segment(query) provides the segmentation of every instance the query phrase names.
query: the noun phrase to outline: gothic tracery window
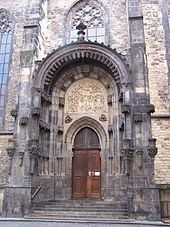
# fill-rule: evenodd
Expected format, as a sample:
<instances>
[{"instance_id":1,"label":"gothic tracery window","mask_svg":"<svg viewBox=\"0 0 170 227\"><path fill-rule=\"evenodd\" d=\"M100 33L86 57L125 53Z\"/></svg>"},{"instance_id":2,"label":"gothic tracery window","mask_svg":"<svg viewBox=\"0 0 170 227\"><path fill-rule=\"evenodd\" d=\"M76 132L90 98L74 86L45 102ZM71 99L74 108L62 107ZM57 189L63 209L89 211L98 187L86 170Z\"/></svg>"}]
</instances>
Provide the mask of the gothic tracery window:
<instances>
[{"instance_id":1,"label":"gothic tracery window","mask_svg":"<svg viewBox=\"0 0 170 227\"><path fill-rule=\"evenodd\" d=\"M7 85L9 69L10 57L11 50L12 36L12 19L11 21L9 14L4 11L0 11L0 123L2 123L3 122L5 105L7 89Z\"/></svg>"},{"instance_id":2,"label":"gothic tracery window","mask_svg":"<svg viewBox=\"0 0 170 227\"><path fill-rule=\"evenodd\" d=\"M79 3L74 7L72 9L68 17L68 21L70 29L69 40L70 42L75 41L77 41L77 34L78 30L76 28L80 23L81 22L87 26L87 28L85 31L85 40L96 41L100 43L103 42L105 42L105 25L104 14L100 7L99 7L91 2L93 1L84 2L84 1Z\"/></svg>"}]
</instances>

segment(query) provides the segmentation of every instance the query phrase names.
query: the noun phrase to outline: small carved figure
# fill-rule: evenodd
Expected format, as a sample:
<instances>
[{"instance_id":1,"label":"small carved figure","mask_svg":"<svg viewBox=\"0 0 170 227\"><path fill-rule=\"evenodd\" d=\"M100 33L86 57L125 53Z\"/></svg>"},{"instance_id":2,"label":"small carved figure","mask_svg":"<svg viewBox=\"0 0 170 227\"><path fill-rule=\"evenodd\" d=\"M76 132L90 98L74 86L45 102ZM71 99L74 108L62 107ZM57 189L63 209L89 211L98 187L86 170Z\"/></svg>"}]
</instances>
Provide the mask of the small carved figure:
<instances>
[{"instance_id":1,"label":"small carved figure","mask_svg":"<svg viewBox=\"0 0 170 227\"><path fill-rule=\"evenodd\" d=\"M70 123L73 119L68 115L67 115L65 119L65 123Z\"/></svg>"},{"instance_id":2,"label":"small carved figure","mask_svg":"<svg viewBox=\"0 0 170 227\"><path fill-rule=\"evenodd\" d=\"M105 114L101 114L100 118L98 119L103 122L107 121L107 118Z\"/></svg>"}]
</instances>

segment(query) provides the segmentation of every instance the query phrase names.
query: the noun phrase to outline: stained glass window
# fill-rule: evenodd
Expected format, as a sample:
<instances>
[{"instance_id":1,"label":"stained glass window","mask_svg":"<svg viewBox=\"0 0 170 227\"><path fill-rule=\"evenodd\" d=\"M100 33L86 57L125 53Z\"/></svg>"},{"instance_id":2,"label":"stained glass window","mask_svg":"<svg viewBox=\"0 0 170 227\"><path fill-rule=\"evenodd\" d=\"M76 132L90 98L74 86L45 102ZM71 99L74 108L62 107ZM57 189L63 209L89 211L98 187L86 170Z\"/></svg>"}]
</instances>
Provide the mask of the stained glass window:
<instances>
[{"instance_id":1,"label":"stained glass window","mask_svg":"<svg viewBox=\"0 0 170 227\"><path fill-rule=\"evenodd\" d=\"M5 12L1 11L3 12L0 12L0 123L2 123L3 122L5 105L6 100L7 88L8 76L9 70L10 56L11 52L12 34L12 22L10 19L9 15Z\"/></svg>"},{"instance_id":2,"label":"stained glass window","mask_svg":"<svg viewBox=\"0 0 170 227\"><path fill-rule=\"evenodd\" d=\"M103 42L105 42L105 27L103 11L98 7L94 5L90 2L86 3L80 3L71 13L69 19L71 29L70 30L70 41L77 41L77 34L78 30L76 28L80 23L81 22L87 26L87 28L85 31L85 40L96 41L100 43Z\"/></svg>"}]
</instances>

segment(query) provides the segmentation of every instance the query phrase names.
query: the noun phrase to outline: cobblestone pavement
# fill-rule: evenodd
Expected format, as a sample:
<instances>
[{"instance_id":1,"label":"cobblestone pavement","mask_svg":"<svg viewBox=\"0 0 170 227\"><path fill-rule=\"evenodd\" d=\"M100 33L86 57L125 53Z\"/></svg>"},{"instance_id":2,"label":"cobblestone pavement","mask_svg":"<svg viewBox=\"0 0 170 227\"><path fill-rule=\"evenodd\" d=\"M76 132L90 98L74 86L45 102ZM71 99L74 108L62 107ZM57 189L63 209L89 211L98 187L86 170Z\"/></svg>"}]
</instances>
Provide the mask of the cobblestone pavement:
<instances>
[{"instance_id":1,"label":"cobblestone pavement","mask_svg":"<svg viewBox=\"0 0 170 227\"><path fill-rule=\"evenodd\" d=\"M109 222L86 222L82 221L78 222L74 221L70 221L54 220L55 221L49 220L35 220L17 219L0 219L0 227L147 227L145 226L151 227L155 227L170 226L170 223L154 222L134 222L136 221L128 222L115 222L117 221Z\"/></svg>"}]
</instances>

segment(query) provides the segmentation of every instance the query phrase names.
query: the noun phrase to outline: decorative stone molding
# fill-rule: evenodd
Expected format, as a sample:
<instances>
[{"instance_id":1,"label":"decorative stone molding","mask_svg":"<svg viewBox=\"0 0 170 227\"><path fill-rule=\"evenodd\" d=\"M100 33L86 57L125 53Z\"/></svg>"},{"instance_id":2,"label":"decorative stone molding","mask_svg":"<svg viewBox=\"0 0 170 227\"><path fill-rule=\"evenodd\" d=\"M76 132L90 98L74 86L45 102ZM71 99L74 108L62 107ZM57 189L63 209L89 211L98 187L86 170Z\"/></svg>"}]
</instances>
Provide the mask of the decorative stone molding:
<instances>
[{"instance_id":1,"label":"decorative stone molding","mask_svg":"<svg viewBox=\"0 0 170 227\"><path fill-rule=\"evenodd\" d=\"M124 148L122 149L121 150L121 156L123 157L124 163L124 175L125 173L128 177L130 174L130 163L133 156L133 152L134 154L132 147L131 149L129 148L130 149Z\"/></svg>"},{"instance_id":2,"label":"decorative stone molding","mask_svg":"<svg viewBox=\"0 0 170 227\"><path fill-rule=\"evenodd\" d=\"M41 129L48 131L50 131L50 127L48 123L44 122L42 119L39 121L39 125Z\"/></svg>"},{"instance_id":3,"label":"decorative stone molding","mask_svg":"<svg viewBox=\"0 0 170 227\"><path fill-rule=\"evenodd\" d=\"M149 146L154 147L156 147L156 138L150 138L149 140L148 138Z\"/></svg>"},{"instance_id":4,"label":"decorative stone molding","mask_svg":"<svg viewBox=\"0 0 170 227\"><path fill-rule=\"evenodd\" d=\"M103 122L107 121L107 118L105 114L101 114L101 115L99 119L102 123Z\"/></svg>"},{"instance_id":5,"label":"decorative stone molding","mask_svg":"<svg viewBox=\"0 0 170 227\"><path fill-rule=\"evenodd\" d=\"M129 71L120 56L118 52L105 45L94 42L89 42L83 41L85 42L77 43L79 42L69 44L52 51L39 65L38 69L34 73L34 80L33 85L36 87L41 87L47 90L50 85L51 87L52 81L55 77L57 73L66 67L73 64L73 62L93 61L100 65L103 68L107 68L110 72L118 88L118 92L122 87L123 80L126 84L130 80Z\"/></svg>"},{"instance_id":6,"label":"decorative stone molding","mask_svg":"<svg viewBox=\"0 0 170 227\"><path fill-rule=\"evenodd\" d=\"M142 156L144 151L142 150L136 150L136 154L140 156L141 154Z\"/></svg>"},{"instance_id":7,"label":"decorative stone molding","mask_svg":"<svg viewBox=\"0 0 170 227\"><path fill-rule=\"evenodd\" d=\"M112 95L109 95L108 98L108 104L111 105L112 105L113 100L111 99L113 98Z\"/></svg>"},{"instance_id":8,"label":"decorative stone molding","mask_svg":"<svg viewBox=\"0 0 170 227\"><path fill-rule=\"evenodd\" d=\"M18 114L18 110L15 108L16 109L12 109L11 112L11 116L16 118Z\"/></svg>"},{"instance_id":9,"label":"decorative stone molding","mask_svg":"<svg viewBox=\"0 0 170 227\"><path fill-rule=\"evenodd\" d=\"M39 117L41 113L41 108L38 107L34 107L32 110L32 116Z\"/></svg>"},{"instance_id":10,"label":"decorative stone molding","mask_svg":"<svg viewBox=\"0 0 170 227\"><path fill-rule=\"evenodd\" d=\"M134 116L134 121L135 123L139 123L143 121L142 114L140 113L135 113Z\"/></svg>"},{"instance_id":11,"label":"decorative stone molding","mask_svg":"<svg viewBox=\"0 0 170 227\"><path fill-rule=\"evenodd\" d=\"M21 117L19 122L20 126L27 126L28 124L28 117L26 116L22 116L24 117Z\"/></svg>"},{"instance_id":12,"label":"decorative stone molding","mask_svg":"<svg viewBox=\"0 0 170 227\"><path fill-rule=\"evenodd\" d=\"M122 113L127 114L131 113L130 112L130 108L131 109L130 105L124 104L123 104L121 108L122 108L121 111L122 109Z\"/></svg>"},{"instance_id":13,"label":"decorative stone molding","mask_svg":"<svg viewBox=\"0 0 170 227\"><path fill-rule=\"evenodd\" d=\"M30 174L33 175L34 174L35 166L35 158L37 155L39 150L37 145L33 144L32 145L29 149L30 164Z\"/></svg>"},{"instance_id":14,"label":"decorative stone molding","mask_svg":"<svg viewBox=\"0 0 170 227\"><path fill-rule=\"evenodd\" d=\"M154 148L151 147L147 149L148 151L148 155L152 158L154 158L158 152L158 149L155 147L156 148L152 147Z\"/></svg>"},{"instance_id":15,"label":"decorative stone molding","mask_svg":"<svg viewBox=\"0 0 170 227\"><path fill-rule=\"evenodd\" d=\"M14 27L13 21L14 21L11 15L5 10L2 10L1 8L0 15L0 33L4 33L4 32L8 33L12 31L13 29L13 25Z\"/></svg>"},{"instance_id":16,"label":"decorative stone molding","mask_svg":"<svg viewBox=\"0 0 170 227\"><path fill-rule=\"evenodd\" d=\"M100 139L101 144L103 145L108 139L107 135L104 128L103 127L98 121L92 118L88 117L82 117L72 123L68 129L65 135L65 142L71 143L69 142L72 141L74 137L80 129L84 128L85 127L89 127L93 129L98 135Z\"/></svg>"},{"instance_id":17,"label":"decorative stone molding","mask_svg":"<svg viewBox=\"0 0 170 227\"><path fill-rule=\"evenodd\" d=\"M42 100L43 100L48 103L51 104L52 103L52 99L51 95L47 94L43 89L41 92L41 96Z\"/></svg>"},{"instance_id":18,"label":"decorative stone molding","mask_svg":"<svg viewBox=\"0 0 170 227\"><path fill-rule=\"evenodd\" d=\"M15 140L13 139L9 139L8 142L8 147L6 149L7 153L9 157L9 163L8 174L11 174L12 164L12 160L15 150Z\"/></svg>"},{"instance_id":19,"label":"decorative stone molding","mask_svg":"<svg viewBox=\"0 0 170 227\"><path fill-rule=\"evenodd\" d=\"M148 150L147 148L148 154L151 158L154 158L156 155L158 151L157 147L156 146L156 139L154 138L150 138L152 139L148 139L149 145Z\"/></svg>"},{"instance_id":20,"label":"decorative stone molding","mask_svg":"<svg viewBox=\"0 0 170 227\"><path fill-rule=\"evenodd\" d=\"M123 91L120 91L119 94L119 101L122 102L123 102Z\"/></svg>"},{"instance_id":21,"label":"decorative stone molding","mask_svg":"<svg viewBox=\"0 0 170 227\"><path fill-rule=\"evenodd\" d=\"M62 126L58 126L58 134L63 134L64 131L64 127Z\"/></svg>"},{"instance_id":22,"label":"decorative stone molding","mask_svg":"<svg viewBox=\"0 0 170 227\"><path fill-rule=\"evenodd\" d=\"M63 160L63 157L59 156L58 156L55 158L59 161Z\"/></svg>"},{"instance_id":23,"label":"decorative stone molding","mask_svg":"<svg viewBox=\"0 0 170 227\"><path fill-rule=\"evenodd\" d=\"M59 105L60 107L64 107L65 103L65 99L63 97L59 97Z\"/></svg>"},{"instance_id":24,"label":"decorative stone molding","mask_svg":"<svg viewBox=\"0 0 170 227\"><path fill-rule=\"evenodd\" d=\"M22 166L23 162L24 154L26 154L22 151L20 151L19 154L20 166Z\"/></svg>"},{"instance_id":25,"label":"decorative stone molding","mask_svg":"<svg viewBox=\"0 0 170 227\"><path fill-rule=\"evenodd\" d=\"M130 150L132 149L132 140L130 139L123 139L123 149L127 150L125 149Z\"/></svg>"},{"instance_id":26,"label":"decorative stone molding","mask_svg":"<svg viewBox=\"0 0 170 227\"><path fill-rule=\"evenodd\" d=\"M121 116L120 119L119 125L119 129L120 131L124 131L125 121L124 123L125 119L124 121L124 116Z\"/></svg>"},{"instance_id":27,"label":"decorative stone molding","mask_svg":"<svg viewBox=\"0 0 170 227\"><path fill-rule=\"evenodd\" d=\"M141 169L142 167L142 157L144 152L141 148L140 150L136 150L136 154L138 155L139 159L138 164L138 168Z\"/></svg>"},{"instance_id":28,"label":"decorative stone molding","mask_svg":"<svg viewBox=\"0 0 170 227\"><path fill-rule=\"evenodd\" d=\"M154 113L155 112L155 108L153 104L149 104L151 105L147 105L146 108L146 112L149 113Z\"/></svg>"},{"instance_id":29,"label":"decorative stone molding","mask_svg":"<svg viewBox=\"0 0 170 227\"><path fill-rule=\"evenodd\" d=\"M108 131L109 133L113 133L114 129L113 131L113 125L108 125Z\"/></svg>"},{"instance_id":30,"label":"decorative stone molding","mask_svg":"<svg viewBox=\"0 0 170 227\"><path fill-rule=\"evenodd\" d=\"M71 123L73 119L68 115L65 117L65 121L66 125L67 123Z\"/></svg>"}]
</instances>

